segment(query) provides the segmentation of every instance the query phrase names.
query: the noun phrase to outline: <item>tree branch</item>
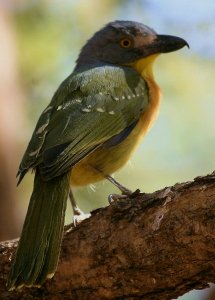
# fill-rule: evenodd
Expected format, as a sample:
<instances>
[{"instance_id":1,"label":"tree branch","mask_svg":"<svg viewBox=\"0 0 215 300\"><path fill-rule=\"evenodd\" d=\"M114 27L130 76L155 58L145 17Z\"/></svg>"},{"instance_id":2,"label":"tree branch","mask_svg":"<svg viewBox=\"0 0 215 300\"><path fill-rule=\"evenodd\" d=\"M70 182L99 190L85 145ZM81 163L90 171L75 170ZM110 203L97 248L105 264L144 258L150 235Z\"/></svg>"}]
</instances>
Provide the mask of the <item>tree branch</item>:
<instances>
[{"instance_id":1,"label":"tree branch","mask_svg":"<svg viewBox=\"0 0 215 300\"><path fill-rule=\"evenodd\" d=\"M19 291L8 292L5 287L6 278L10 267L11 256L17 246L17 241L9 241L0 243L0 299L82 299L142 299L146 300L160 299L164 300L175 298L195 288L201 289L207 287L209 282L215 282L215 173L204 177L197 177L194 181L176 185L150 194L141 194L132 199L124 200L94 211L91 218L86 220L77 227L65 232L59 265L55 277L39 289L23 289Z\"/></svg>"}]
</instances>

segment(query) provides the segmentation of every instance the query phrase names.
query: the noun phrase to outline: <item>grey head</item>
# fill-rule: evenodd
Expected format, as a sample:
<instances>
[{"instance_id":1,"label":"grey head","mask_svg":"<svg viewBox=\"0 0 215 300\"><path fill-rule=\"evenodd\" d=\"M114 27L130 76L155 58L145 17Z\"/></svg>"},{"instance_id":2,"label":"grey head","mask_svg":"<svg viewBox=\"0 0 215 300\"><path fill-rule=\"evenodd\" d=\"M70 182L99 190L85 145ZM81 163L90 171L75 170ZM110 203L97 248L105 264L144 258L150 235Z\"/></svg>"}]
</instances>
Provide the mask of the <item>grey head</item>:
<instances>
[{"instance_id":1,"label":"grey head","mask_svg":"<svg viewBox=\"0 0 215 300\"><path fill-rule=\"evenodd\" d=\"M178 50L186 45L188 46L187 42L183 39L175 36L157 34L154 30L144 24L132 21L115 21L109 23L104 27L93 35L91 39L89 39L81 51L77 61L76 69L84 65L111 64L122 65L132 63L140 59L156 53L163 53Z\"/></svg>"}]
</instances>

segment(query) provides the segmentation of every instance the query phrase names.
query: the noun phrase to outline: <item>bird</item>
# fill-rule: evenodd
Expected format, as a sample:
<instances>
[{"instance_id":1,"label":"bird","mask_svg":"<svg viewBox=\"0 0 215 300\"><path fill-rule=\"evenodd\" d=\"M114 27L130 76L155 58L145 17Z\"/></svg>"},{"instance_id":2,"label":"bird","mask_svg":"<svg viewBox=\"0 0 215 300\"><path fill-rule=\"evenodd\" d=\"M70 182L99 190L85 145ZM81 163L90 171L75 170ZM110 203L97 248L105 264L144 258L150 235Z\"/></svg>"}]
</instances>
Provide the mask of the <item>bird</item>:
<instances>
[{"instance_id":1,"label":"bird","mask_svg":"<svg viewBox=\"0 0 215 300\"><path fill-rule=\"evenodd\" d=\"M68 198L70 198L74 214L74 221L79 222L84 214L78 207L72 192L73 186L85 186L106 179L113 183L122 193L118 198L133 195L131 191L115 180L111 175L125 165L145 135L149 130L157 117L160 105L160 89L154 78L153 69L154 62L160 54L175 51L190 45L183 39L176 36L158 34L151 28L139 22L118 20L110 22L92 36L81 49L73 71L60 85L49 104L42 113L37 123L18 170L18 185L30 168L35 173L33 189L17 250L8 276L7 285L9 290L25 287L39 287L48 279L53 277L57 268L63 234L65 213ZM113 194L113 199L117 201L117 196Z\"/></svg>"}]
</instances>

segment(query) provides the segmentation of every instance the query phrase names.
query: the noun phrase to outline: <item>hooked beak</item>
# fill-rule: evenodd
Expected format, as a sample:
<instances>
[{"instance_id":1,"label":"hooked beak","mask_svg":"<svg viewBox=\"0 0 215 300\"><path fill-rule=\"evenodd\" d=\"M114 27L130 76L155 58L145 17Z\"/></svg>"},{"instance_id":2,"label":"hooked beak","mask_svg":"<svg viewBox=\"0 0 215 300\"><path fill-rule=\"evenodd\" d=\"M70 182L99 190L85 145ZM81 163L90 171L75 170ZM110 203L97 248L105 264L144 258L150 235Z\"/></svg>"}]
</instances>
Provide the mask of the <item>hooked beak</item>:
<instances>
[{"instance_id":1,"label":"hooked beak","mask_svg":"<svg viewBox=\"0 0 215 300\"><path fill-rule=\"evenodd\" d=\"M156 37L149 47L150 48L149 51L153 53L150 54L162 53L166 53L175 51L180 49L186 46L189 48L189 44L183 39L179 37L168 35L157 35Z\"/></svg>"}]
</instances>

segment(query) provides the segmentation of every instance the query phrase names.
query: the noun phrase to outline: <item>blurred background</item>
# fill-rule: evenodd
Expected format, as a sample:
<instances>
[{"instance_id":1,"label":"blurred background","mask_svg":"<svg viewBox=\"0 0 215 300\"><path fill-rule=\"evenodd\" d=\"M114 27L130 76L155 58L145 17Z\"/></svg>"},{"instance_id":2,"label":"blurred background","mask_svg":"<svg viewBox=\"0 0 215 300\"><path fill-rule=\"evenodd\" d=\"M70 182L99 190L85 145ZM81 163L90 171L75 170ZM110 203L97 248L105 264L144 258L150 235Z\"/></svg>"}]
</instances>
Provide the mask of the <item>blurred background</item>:
<instances>
[{"instance_id":1,"label":"blurred background","mask_svg":"<svg viewBox=\"0 0 215 300\"><path fill-rule=\"evenodd\" d=\"M160 114L157 122L132 159L115 177L127 187L134 190L138 187L145 192L151 192L162 187L189 180L199 175L206 175L214 170L215 132L215 49L215 0L198 1L148 0L123 1L119 0L63 0L0 0L0 166L0 240L10 239L19 236L32 189L33 177L31 173L27 174L21 185L16 189L16 174L18 166L38 118L62 80L72 72L78 54L85 41L97 30L109 21L119 19L140 21L154 28L158 33L178 35L190 43L190 51L186 48L159 58L155 66L155 76L164 93ZM75 194L81 208L87 212L108 204L107 197L109 193L117 192L109 182L103 182L93 186L75 190ZM184 300L215 299L215 294L212 290L194 291L180 298ZM66 223L72 222L71 208L68 204Z\"/></svg>"}]
</instances>

